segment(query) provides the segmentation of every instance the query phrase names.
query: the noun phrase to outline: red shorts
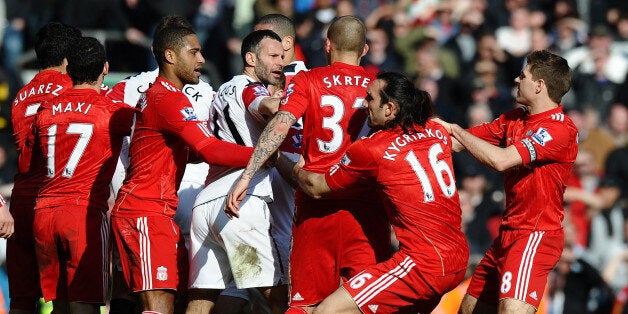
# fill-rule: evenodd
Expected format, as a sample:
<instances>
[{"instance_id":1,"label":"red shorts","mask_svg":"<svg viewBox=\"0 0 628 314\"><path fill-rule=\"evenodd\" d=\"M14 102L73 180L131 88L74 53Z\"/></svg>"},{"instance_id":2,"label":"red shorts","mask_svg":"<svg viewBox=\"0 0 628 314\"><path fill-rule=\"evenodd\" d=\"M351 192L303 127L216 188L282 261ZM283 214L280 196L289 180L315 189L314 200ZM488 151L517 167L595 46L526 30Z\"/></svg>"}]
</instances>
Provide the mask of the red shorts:
<instances>
[{"instance_id":1,"label":"red shorts","mask_svg":"<svg viewBox=\"0 0 628 314\"><path fill-rule=\"evenodd\" d=\"M411 313L430 313L439 303L443 295L457 286L464 279L465 269L461 270L456 273L443 276L421 272L421 266L416 264L412 258L403 252L397 252L388 261L369 267L351 279L342 286L347 290L363 313L390 313L394 312Z\"/></svg>"},{"instance_id":2,"label":"red shorts","mask_svg":"<svg viewBox=\"0 0 628 314\"><path fill-rule=\"evenodd\" d=\"M104 304L108 290L109 280L109 247L108 240L110 231L106 213L84 207L66 206L58 206L50 208L38 209L35 213L34 233L43 295L45 300L66 299L73 301Z\"/></svg>"},{"instance_id":3,"label":"red shorts","mask_svg":"<svg viewBox=\"0 0 628 314\"><path fill-rule=\"evenodd\" d=\"M336 200L323 200L314 202L298 202L296 212L296 220L293 230L293 242L290 260L290 268L291 284L290 288L291 306L305 306L317 304L336 290L341 285L341 280L345 281L366 268L388 258L391 253L389 224L383 209L359 202L340 202ZM380 214L384 216L375 219Z\"/></svg>"},{"instance_id":4,"label":"red shorts","mask_svg":"<svg viewBox=\"0 0 628 314\"><path fill-rule=\"evenodd\" d=\"M491 247L475 270L466 293L488 304L496 304L502 299L511 298L523 301L538 309L547 281L548 275L553 269L559 260L563 249L564 241L563 230L547 231L515 230L500 230L499 236L494 241Z\"/></svg>"},{"instance_id":5,"label":"red shorts","mask_svg":"<svg viewBox=\"0 0 628 314\"><path fill-rule=\"evenodd\" d=\"M21 196L15 195L11 197L10 211L14 219L14 234L7 239L6 258L6 263L11 303L11 309L17 309L26 310L31 312L35 310L37 302L41 295L39 272L35 250L35 245L33 231L34 208L36 200L36 196Z\"/></svg>"},{"instance_id":6,"label":"red shorts","mask_svg":"<svg viewBox=\"0 0 628 314\"><path fill-rule=\"evenodd\" d=\"M179 283L187 285L187 251L184 244L184 240L173 218L165 216L153 216L129 218L112 216L111 221L112 228L120 258L125 281L132 292L162 289L168 289L175 290L183 288ZM180 269L184 264L185 268Z\"/></svg>"}]
</instances>

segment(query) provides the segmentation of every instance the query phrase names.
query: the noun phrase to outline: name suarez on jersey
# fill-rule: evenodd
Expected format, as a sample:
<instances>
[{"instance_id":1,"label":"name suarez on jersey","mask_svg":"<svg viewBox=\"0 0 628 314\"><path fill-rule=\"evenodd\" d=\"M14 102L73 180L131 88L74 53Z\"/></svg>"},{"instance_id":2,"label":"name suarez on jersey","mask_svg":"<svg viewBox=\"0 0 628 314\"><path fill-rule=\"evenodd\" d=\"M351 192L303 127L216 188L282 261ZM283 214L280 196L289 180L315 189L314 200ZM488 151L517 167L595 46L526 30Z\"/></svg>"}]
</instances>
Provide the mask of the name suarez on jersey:
<instances>
[{"instance_id":1,"label":"name suarez on jersey","mask_svg":"<svg viewBox=\"0 0 628 314\"><path fill-rule=\"evenodd\" d=\"M323 77L323 82L327 89L333 86L360 86L366 88L369 86L371 79L367 77L362 76L332 75Z\"/></svg>"},{"instance_id":2,"label":"name suarez on jersey","mask_svg":"<svg viewBox=\"0 0 628 314\"><path fill-rule=\"evenodd\" d=\"M55 96L59 96L60 94L59 92L63 90L64 86L50 82L46 84L42 84L38 86L34 86L30 89L21 91L15 98L14 105L16 105L21 102L33 96L44 94L51 94Z\"/></svg>"},{"instance_id":3,"label":"name suarez on jersey","mask_svg":"<svg viewBox=\"0 0 628 314\"><path fill-rule=\"evenodd\" d=\"M394 161L398 154L401 153L401 148L413 142L428 138L436 138L442 141L446 146L449 140L449 135L444 134L441 130L437 129L426 128L421 132L414 133L410 134L403 134L397 137L392 141L391 141L389 146L384 152L382 158L389 160Z\"/></svg>"},{"instance_id":4,"label":"name suarez on jersey","mask_svg":"<svg viewBox=\"0 0 628 314\"><path fill-rule=\"evenodd\" d=\"M90 109L93 105L83 102L79 102L75 103L69 102L67 103L58 103L52 106L52 115L69 112L75 112L80 113L87 114Z\"/></svg>"}]
</instances>

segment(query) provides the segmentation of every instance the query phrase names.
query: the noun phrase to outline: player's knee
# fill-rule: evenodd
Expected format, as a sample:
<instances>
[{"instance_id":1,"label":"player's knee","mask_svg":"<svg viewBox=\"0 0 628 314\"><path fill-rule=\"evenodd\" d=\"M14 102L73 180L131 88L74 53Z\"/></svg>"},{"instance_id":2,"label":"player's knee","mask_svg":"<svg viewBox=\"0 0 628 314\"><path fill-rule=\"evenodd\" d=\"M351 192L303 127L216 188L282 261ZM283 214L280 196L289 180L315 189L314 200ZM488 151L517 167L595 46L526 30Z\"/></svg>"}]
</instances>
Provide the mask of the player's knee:
<instances>
[{"instance_id":1,"label":"player's knee","mask_svg":"<svg viewBox=\"0 0 628 314\"><path fill-rule=\"evenodd\" d=\"M196 289L192 288L188 290L188 299L189 301L200 300L206 300L210 301L215 302L218 297L220 293L220 290L212 289Z\"/></svg>"}]
</instances>

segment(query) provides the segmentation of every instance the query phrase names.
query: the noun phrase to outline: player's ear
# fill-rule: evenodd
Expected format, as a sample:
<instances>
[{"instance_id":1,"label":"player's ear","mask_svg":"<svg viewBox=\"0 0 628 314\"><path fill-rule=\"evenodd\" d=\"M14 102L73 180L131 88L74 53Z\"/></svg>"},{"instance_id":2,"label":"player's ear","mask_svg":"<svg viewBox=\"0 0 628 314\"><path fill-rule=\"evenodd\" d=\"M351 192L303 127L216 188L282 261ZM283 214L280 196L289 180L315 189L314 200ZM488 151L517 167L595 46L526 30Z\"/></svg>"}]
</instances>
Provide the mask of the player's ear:
<instances>
[{"instance_id":1,"label":"player's ear","mask_svg":"<svg viewBox=\"0 0 628 314\"><path fill-rule=\"evenodd\" d=\"M175 60L175 51L171 49L165 49L164 54L165 59L169 64L173 64Z\"/></svg>"},{"instance_id":2,"label":"player's ear","mask_svg":"<svg viewBox=\"0 0 628 314\"><path fill-rule=\"evenodd\" d=\"M106 61L103 67L103 70L102 75L105 76L109 73L109 65L108 61Z\"/></svg>"},{"instance_id":3,"label":"player's ear","mask_svg":"<svg viewBox=\"0 0 628 314\"><path fill-rule=\"evenodd\" d=\"M326 38L325 43L325 51L328 55L330 53L331 49L331 44L332 46L330 39L328 38Z\"/></svg>"},{"instance_id":4,"label":"player's ear","mask_svg":"<svg viewBox=\"0 0 628 314\"><path fill-rule=\"evenodd\" d=\"M294 43L294 37L292 36L287 36L283 38L282 41L283 50L286 51L290 50L293 47Z\"/></svg>"},{"instance_id":5,"label":"player's ear","mask_svg":"<svg viewBox=\"0 0 628 314\"><path fill-rule=\"evenodd\" d=\"M361 53L361 57L364 57L367 53L369 50L369 45L367 44L365 44L363 50L362 55Z\"/></svg>"},{"instance_id":6,"label":"player's ear","mask_svg":"<svg viewBox=\"0 0 628 314\"><path fill-rule=\"evenodd\" d=\"M254 52L249 51L249 52L246 53L245 56L246 65L255 66L257 60Z\"/></svg>"}]
</instances>

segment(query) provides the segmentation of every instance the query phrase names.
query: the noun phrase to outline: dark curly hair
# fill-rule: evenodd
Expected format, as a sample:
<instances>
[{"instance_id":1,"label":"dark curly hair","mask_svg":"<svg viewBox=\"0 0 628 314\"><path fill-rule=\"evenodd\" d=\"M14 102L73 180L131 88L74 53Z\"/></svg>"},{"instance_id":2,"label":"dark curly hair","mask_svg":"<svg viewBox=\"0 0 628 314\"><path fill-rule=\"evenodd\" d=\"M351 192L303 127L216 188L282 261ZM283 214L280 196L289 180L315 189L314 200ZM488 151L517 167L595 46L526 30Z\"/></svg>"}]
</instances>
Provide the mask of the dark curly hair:
<instances>
[{"instance_id":1,"label":"dark curly hair","mask_svg":"<svg viewBox=\"0 0 628 314\"><path fill-rule=\"evenodd\" d=\"M417 89L411 81L405 76L399 73L393 72L379 72L375 78L382 81L386 84L380 90L381 103L383 104L390 101L396 104L398 108L398 112L394 119L387 122L384 128L387 129L399 126L402 128L404 133L408 133L415 132L415 125L425 126L426 122L433 114L433 104L429 94L425 91Z\"/></svg>"},{"instance_id":2,"label":"dark curly hair","mask_svg":"<svg viewBox=\"0 0 628 314\"><path fill-rule=\"evenodd\" d=\"M95 83L103 71L104 64L106 63L106 55L104 46L95 38L91 37L82 37L73 42L68 53L68 64L67 68L68 74L71 78L74 85L85 83Z\"/></svg>"},{"instance_id":3,"label":"dark curly hair","mask_svg":"<svg viewBox=\"0 0 628 314\"><path fill-rule=\"evenodd\" d=\"M44 69L61 65L68 52L70 45L80 38L81 34L80 30L75 27L59 22L50 22L39 29L35 36L35 42L34 46L38 63L40 69Z\"/></svg>"}]
</instances>

